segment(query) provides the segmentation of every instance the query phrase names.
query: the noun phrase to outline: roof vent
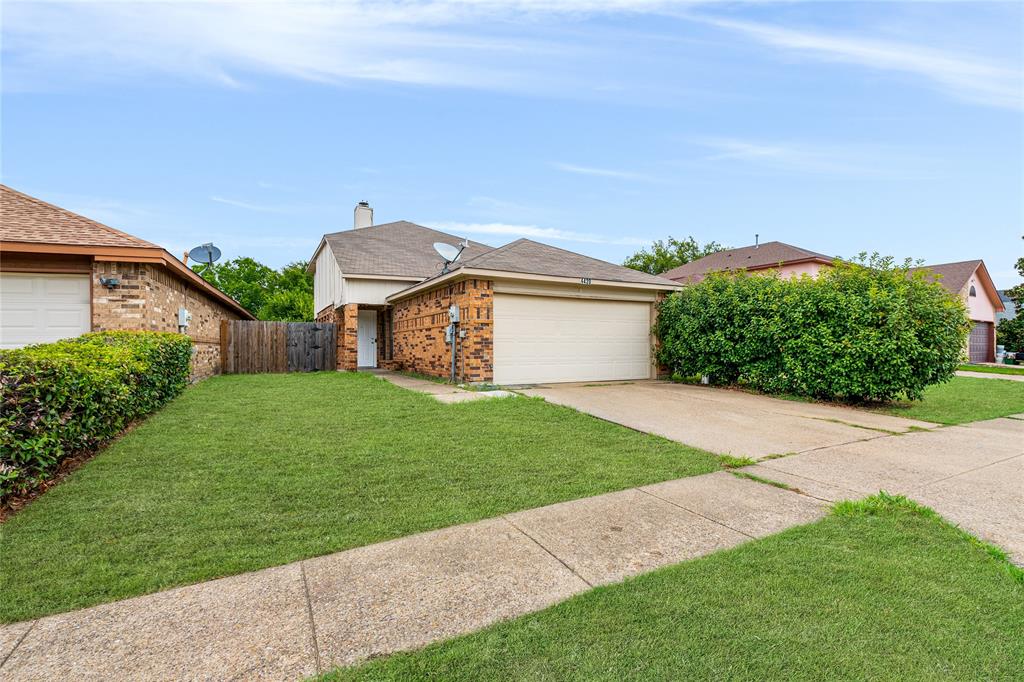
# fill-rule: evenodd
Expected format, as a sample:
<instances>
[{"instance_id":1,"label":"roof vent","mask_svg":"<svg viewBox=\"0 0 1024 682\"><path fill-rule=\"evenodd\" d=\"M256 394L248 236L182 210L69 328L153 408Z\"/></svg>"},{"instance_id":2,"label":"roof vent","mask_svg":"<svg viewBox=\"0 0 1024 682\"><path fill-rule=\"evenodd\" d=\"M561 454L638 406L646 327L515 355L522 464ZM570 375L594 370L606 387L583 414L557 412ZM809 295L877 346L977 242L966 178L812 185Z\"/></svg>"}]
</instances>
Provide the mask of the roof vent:
<instances>
[{"instance_id":1,"label":"roof vent","mask_svg":"<svg viewBox=\"0 0 1024 682\"><path fill-rule=\"evenodd\" d=\"M373 209L366 200L358 202L354 210L354 229L366 228L373 225Z\"/></svg>"}]
</instances>

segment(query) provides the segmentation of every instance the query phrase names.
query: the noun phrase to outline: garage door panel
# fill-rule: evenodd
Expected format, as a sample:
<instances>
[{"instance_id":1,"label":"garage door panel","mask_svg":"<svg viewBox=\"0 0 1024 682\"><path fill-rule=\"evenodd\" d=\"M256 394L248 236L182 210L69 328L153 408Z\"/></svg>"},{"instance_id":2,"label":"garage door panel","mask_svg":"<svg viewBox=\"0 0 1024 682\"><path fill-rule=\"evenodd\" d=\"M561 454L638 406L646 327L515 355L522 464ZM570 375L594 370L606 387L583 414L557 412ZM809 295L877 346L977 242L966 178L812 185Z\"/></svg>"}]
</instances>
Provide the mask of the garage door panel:
<instances>
[{"instance_id":1,"label":"garage door panel","mask_svg":"<svg viewBox=\"0 0 1024 682\"><path fill-rule=\"evenodd\" d=\"M0 347L13 348L36 343L44 343L77 336L90 330L91 314L89 296L89 277L85 275L58 275L3 273L0 277Z\"/></svg>"},{"instance_id":2,"label":"garage door panel","mask_svg":"<svg viewBox=\"0 0 1024 682\"><path fill-rule=\"evenodd\" d=\"M512 384L648 378L650 374L650 303L577 299L504 294L495 294L494 358L496 383Z\"/></svg>"}]
</instances>

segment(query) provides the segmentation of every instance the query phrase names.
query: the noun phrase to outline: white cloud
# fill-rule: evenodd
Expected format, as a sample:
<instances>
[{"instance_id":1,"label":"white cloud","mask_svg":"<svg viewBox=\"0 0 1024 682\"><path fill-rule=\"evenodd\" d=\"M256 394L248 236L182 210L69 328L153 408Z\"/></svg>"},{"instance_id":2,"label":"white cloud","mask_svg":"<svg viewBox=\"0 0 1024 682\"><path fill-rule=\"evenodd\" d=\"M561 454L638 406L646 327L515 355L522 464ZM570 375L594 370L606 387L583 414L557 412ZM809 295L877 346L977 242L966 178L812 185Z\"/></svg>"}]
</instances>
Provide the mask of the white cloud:
<instances>
[{"instance_id":1,"label":"white cloud","mask_svg":"<svg viewBox=\"0 0 1024 682\"><path fill-rule=\"evenodd\" d=\"M651 239L640 239L629 237L608 237L604 235L541 227L534 225L520 225L501 223L435 222L437 223L425 223L430 227L458 235L496 235L514 237L522 237L549 240L599 244L626 245L644 245L650 243Z\"/></svg>"},{"instance_id":2,"label":"white cloud","mask_svg":"<svg viewBox=\"0 0 1024 682\"><path fill-rule=\"evenodd\" d=\"M255 204L239 200L214 195L209 197L211 201L235 207L253 211L279 213L285 210L278 207Z\"/></svg>"},{"instance_id":3,"label":"white cloud","mask_svg":"<svg viewBox=\"0 0 1024 682\"><path fill-rule=\"evenodd\" d=\"M576 174L634 181L642 181L647 182L658 181L658 179L651 176L624 170L599 168L559 162L556 162L551 165L557 169L566 172Z\"/></svg>"},{"instance_id":4,"label":"white cloud","mask_svg":"<svg viewBox=\"0 0 1024 682\"><path fill-rule=\"evenodd\" d=\"M941 160L914 158L888 150L884 147L859 145L855 147L838 145L820 146L788 142L773 142L757 141L727 137L698 137L688 141L714 152L702 160L713 162L738 162L769 167L775 170L812 173L824 173L846 175L867 175L891 177L933 177L941 168Z\"/></svg>"},{"instance_id":5,"label":"white cloud","mask_svg":"<svg viewBox=\"0 0 1024 682\"><path fill-rule=\"evenodd\" d=\"M925 78L941 89L963 100L993 106L1019 109L1024 107L1024 74L1019 67L1014 68L1003 66L981 58L922 46L860 37L848 37L787 28L766 24L703 17L701 21L728 30L738 32L764 44L813 56L826 60L854 64L874 69L901 72Z\"/></svg>"}]
</instances>

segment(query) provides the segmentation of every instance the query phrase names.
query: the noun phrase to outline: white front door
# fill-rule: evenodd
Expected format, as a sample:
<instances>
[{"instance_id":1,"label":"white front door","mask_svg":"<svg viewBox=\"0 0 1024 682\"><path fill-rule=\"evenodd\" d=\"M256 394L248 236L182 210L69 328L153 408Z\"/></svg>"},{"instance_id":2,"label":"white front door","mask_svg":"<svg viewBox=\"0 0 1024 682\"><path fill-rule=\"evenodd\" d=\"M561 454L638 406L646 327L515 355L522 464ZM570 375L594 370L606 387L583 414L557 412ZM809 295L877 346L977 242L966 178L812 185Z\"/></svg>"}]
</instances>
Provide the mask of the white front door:
<instances>
[{"instance_id":1,"label":"white front door","mask_svg":"<svg viewBox=\"0 0 1024 682\"><path fill-rule=\"evenodd\" d=\"M91 322L90 291L89 275L34 274L4 273L0 277L0 348L14 348L35 343L44 343L77 336L90 331Z\"/></svg>"},{"instance_id":2,"label":"white front door","mask_svg":"<svg viewBox=\"0 0 1024 682\"><path fill-rule=\"evenodd\" d=\"M358 310L357 344L357 363L359 367L377 367L377 310Z\"/></svg>"}]
</instances>

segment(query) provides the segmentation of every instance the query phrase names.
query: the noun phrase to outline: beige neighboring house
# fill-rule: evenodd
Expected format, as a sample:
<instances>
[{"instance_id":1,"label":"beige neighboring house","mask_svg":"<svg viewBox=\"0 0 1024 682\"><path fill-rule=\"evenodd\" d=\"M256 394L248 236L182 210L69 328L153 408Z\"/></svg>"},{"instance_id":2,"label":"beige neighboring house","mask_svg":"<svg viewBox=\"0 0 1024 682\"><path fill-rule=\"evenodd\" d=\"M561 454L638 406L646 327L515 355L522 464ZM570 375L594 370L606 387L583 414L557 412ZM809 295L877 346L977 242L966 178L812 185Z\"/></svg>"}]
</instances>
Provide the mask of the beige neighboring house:
<instances>
[{"instance_id":1,"label":"beige neighboring house","mask_svg":"<svg viewBox=\"0 0 1024 682\"><path fill-rule=\"evenodd\" d=\"M183 332L194 341L193 379L202 378L220 372L220 321L224 319L254 319L252 315L228 296L210 284L161 247L0 184L0 348L13 348L72 337L91 331L128 330Z\"/></svg>"},{"instance_id":2,"label":"beige neighboring house","mask_svg":"<svg viewBox=\"0 0 1024 682\"><path fill-rule=\"evenodd\" d=\"M505 385L648 378L655 375L652 328L657 300L680 286L669 280L526 239L495 248L406 221L374 225L369 205L357 205L353 229L324 235L308 266L314 275L314 297L317 320L339 323L338 368L377 367L409 370L442 377L454 374L460 381L500 383ZM464 248L461 257L448 267L432 246L438 242ZM448 329L455 315L454 339Z\"/></svg>"}]
</instances>

